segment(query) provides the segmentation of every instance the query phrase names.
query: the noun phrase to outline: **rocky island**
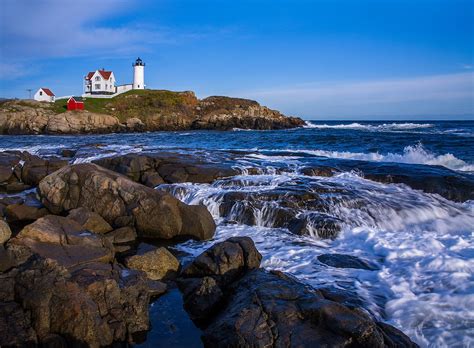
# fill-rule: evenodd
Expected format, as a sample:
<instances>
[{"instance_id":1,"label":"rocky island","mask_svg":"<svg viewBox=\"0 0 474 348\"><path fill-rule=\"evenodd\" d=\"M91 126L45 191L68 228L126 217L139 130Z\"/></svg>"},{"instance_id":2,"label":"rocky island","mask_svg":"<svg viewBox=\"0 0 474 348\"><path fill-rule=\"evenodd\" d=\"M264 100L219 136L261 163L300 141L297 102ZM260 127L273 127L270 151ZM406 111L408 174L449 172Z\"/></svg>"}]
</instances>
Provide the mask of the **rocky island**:
<instances>
[{"instance_id":1,"label":"rocky island","mask_svg":"<svg viewBox=\"0 0 474 348\"><path fill-rule=\"evenodd\" d=\"M21 100L9 100L0 102L0 133L5 134L75 134L98 133L190 130L193 129L230 130L234 128L264 130L293 128L303 126L305 121L295 117L287 117L279 112L260 105L255 101L245 99L215 96L199 100L193 92L175 92L164 90L134 90L109 99L87 98L84 103L85 110L66 111L66 99L58 100L54 103L49 103Z\"/></svg>"}]
</instances>

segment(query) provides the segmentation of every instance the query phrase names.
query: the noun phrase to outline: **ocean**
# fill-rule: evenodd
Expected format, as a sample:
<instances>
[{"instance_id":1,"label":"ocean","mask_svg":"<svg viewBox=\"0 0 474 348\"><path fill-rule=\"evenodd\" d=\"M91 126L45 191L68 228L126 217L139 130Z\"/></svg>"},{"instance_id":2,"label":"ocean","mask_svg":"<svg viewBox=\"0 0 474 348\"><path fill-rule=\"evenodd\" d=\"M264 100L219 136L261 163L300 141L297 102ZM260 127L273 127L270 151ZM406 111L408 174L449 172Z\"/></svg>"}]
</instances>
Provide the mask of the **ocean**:
<instances>
[{"instance_id":1,"label":"ocean","mask_svg":"<svg viewBox=\"0 0 474 348\"><path fill-rule=\"evenodd\" d=\"M357 121L308 121L305 128L269 131L234 130L226 132L212 131L155 132L149 133L64 136L0 136L1 150L23 150L43 156L54 156L62 148L78 149L73 163L87 162L106 156L136 152L166 151L195 154L210 161L231 163L242 174L218 180L211 184L190 184L159 185L157 189L167 190L186 203L206 205L218 224L214 240L204 242L188 241L172 247L191 258L216 242L232 236L250 236L263 256L263 267L284 271L317 288L334 288L353 294L363 308L379 319L397 327L423 347L474 347L474 201L456 202L435 194L413 189L404 184L382 183L367 179L357 166L369 164L372 171L388 163L398 173L411 175L422 167L429 172L441 166L469 178L474 179L474 121L373 122ZM325 254L343 254L357 257L370 263L370 269L330 267L317 257ZM278 223L283 217L288 215L307 222L307 233L302 235L292 233ZM333 176L310 176L302 169L321 164L341 169Z\"/></svg>"}]
</instances>

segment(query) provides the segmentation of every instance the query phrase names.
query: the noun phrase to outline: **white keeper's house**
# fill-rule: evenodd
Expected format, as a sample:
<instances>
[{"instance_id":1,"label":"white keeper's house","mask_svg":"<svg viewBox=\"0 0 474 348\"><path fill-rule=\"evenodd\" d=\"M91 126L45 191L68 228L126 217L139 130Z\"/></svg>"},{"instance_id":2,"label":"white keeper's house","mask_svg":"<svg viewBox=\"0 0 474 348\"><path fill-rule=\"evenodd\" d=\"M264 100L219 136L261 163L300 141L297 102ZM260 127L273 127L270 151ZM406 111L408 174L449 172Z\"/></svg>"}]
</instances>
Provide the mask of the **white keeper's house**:
<instances>
[{"instance_id":1,"label":"white keeper's house","mask_svg":"<svg viewBox=\"0 0 474 348\"><path fill-rule=\"evenodd\" d=\"M53 102L55 101L55 94L48 88L39 88L37 92L34 95L34 100L38 101Z\"/></svg>"},{"instance_id":2,"label":"white keeper's house","mask_svg":"<svg viewBox=\"0 0 474 348\"><path fill-rule=\"evenodd\" d=\"M84 78L84 92L83 97L96 98L109 98L128 91L145 88L144 75L144 71L145 63L139 58L132 64L133 68L133 84L116 85L116 80L113 72L102 69L89 72Z\"/></svg>"}]
</instances>

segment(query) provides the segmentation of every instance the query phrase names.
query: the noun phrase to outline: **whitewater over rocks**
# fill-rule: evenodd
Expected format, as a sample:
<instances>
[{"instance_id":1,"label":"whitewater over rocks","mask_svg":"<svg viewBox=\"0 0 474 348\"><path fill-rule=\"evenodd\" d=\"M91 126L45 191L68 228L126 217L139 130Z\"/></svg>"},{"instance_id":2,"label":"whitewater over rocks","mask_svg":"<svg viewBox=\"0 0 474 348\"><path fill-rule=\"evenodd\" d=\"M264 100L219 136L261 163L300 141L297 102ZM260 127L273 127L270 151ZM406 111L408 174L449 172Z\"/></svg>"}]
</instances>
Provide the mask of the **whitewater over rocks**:
<instances>
[{"instance_id":1,"label":"whitewater over rocks","mask_svg":"<svg viewBox=\"0 0 474 348\"><path fill-rule=\"evenodd\" d=\"M123 342L138 343L155 344L193 344L209 346L248 345L267 345L396 346L468 346L473 343L472 291L474 207L473 203L474 179L471 171L450 169L445 166L330 157L311 153L310 141L330 143L336 132L355 132L347 129L322 128L329 134L321 140L316 136L322 127L272 132L184 132L137 135L74 137L13 137L1 157L0 208L1 220L0 278L5 285L0 292L0 329L9 333L1 337L0 346L24 342L61 345L83 342L95 347ZM345 142L324 151L347 152L346 141L354 148L353 153L390 153L359 140L379 131L357 130L357 140L351 143L351 133L345 133ZM410 129L394 136L385 135L395 154L407 144L394 145L402 138L417 143ZM473 162L463 149L451 146L436 153L449 153L469 165ZM468 144L470 138L445 132L446 144ZM424 151L435 153L427 137L422 139ZM431 122L432 127L421 127L415 131L437 131L441 127ZM182 311L182 305L188 313L176 321L173 316ZM161 326L154 323L159 317L168 323ZM221 149L224 136L230 149ZM44 313L57 319L49 322Z\"/></svg>"}]
</instances>

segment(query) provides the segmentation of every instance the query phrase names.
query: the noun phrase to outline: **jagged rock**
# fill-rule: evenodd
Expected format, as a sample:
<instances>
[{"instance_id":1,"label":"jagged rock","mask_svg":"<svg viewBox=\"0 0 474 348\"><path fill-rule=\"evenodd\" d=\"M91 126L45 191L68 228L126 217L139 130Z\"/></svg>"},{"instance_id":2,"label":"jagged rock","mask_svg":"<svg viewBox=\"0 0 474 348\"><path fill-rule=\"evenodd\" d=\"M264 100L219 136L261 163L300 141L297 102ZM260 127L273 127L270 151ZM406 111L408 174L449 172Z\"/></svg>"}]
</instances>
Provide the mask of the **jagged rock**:
<instances>
[{"instance_id":1,"label":"jagged rock","mask_svg":"<svg viewBox=\"0 0 474 348\"><path fill-rule=\"evenodd\" d=\"M55 260L66 268L93 262L111 262L114 258L114 249L112 245L106 238L83 229L83 227L73 220L60 216L48 215L23 228L17 236L9 241L9 245L20 247L25 247L32 252L46 258Z\"/></svg>"},{"instance_id":2,"label":"jagged rock","mask_svg":"<svg viewBox=\"0 0 474 348\"><path fill-rule=\"evenodd\" d=\"M2 275L2 284L9 284L9 289L0 300L0 327L5 334L0 335L0 346L9 346L19 343L25 344L29 341L33 344L37 342L43 345L58 343L62 346L88 346L92 347L109 346L116 342L133 342L133 335L149 329L148 309L150 297L160 295L166 291L166 284L146 280L141 272L122 269L115 264L93 264L83 265L73 270L66 269L52 260L33 256L19 267ZM8 334L2 329L8 324Z\"/></svg>"},{"instance_id":3,"label":"jagged rock","mask_svg":"<svg viewBox=\"0 0 474 348\"><path fill-rule=\"evenodd\" d=\"M199 324L211 315L216 309L223 297L223 290L233 281L237 279L249 270L259 268L262 256L255 247L252 239L245 237L234 237L220 243L215 244L197 257L193 262L188 265L182 270L178 284L183 293L185 309L190 313L191 318Z\"/></svg>"},{"instance_id":4,"label":"jagged rock","mask_svg":"<svg viewBox=\"0 0 474 348\"><path fill-rule=\"evenodd\" d=\"M112 227L98 214L90 211L85 208L81 207L70 211L68 217L69 218L77 222L85 229L92 232L100 234L104 234L108 232L112 231Z\"/></svg>"},{"instance_id":5,"label":"jagged rock","mask_svg":"<svg viewBox=\"0 0 474 348\"><path fill-rule=\"evenodd\" d=\"M159 152L161 153L133 154L128 154L121 156L103 158L93 162L106 168L125 175L131 179L150 187L154 187L163 183L178 183L182 182L205 183L210 183L222 177L229 177L238 174L238 171L232 167L231 163L215 163L205 159L194 156L168 152Z\"/></svg>"},{"instance_id":6,"label":"jagged rock","mask_svg":"<svg viewBox=\"0 0 474 348\"><path fill-rule=\"evenodd\" d=\"M245 237L231 239L214 245L196 258L192 263L183 269L178 284L183 293L184 305L190 316L205 332L202 337L205 347L346 347L350 346L367 347L417 347L414 343L400 331L388 325L376 322L365 312L357 307L357 302L329 291L322 292L305 285L281 272L259 269L260 257L251 239ZM344 303L335 302L339 300Z\"/></svg>"},{"instance_id":7,"label":"jagged rock","mask_svg":"<svg viewBox=\"0 0 474 348\"><path fill-rule=\"evenodd\" d=\"M195 260L184 268L180 275L185 278L199 278L207 276L215 277L220 285L224 285L229 283L248 270L258 268L262 257L256 248L251 238L247 237L232 237L223 242L217 243L198 256Z\"/></svg>"},{"instance_id":8,"label":"jagged rock","mask_svg":"<svg viewBox=\"0 0 474 348\"><path fill-rule=\"evenodd\" d=\"M160 280L164 278L169 278L174 276L177 274L180 264L176 257L169 252L166 248L161 247L154 250L128 257L125 261L125 263L128 268L144 271L151 280Z\"/></svg>"},{"instance_id":9,"label":"jagged rock","mask_svg":"<svg viewBox=\"0 0 474 348\"><path fill-rule=\"evenodd\" d=\"M102 216L113 228L129 225L135 228L139 236L154 238L170 239L174 237L204 239L208 239L212 237L215 231L215 224L210 214L204 206L192 206L184 204L167 193L158 191L139 184L123 176L93 164L78 164L65 167L50 175L40 182L39 191L43 203L51 212L59 214L79 207L83 207Z\"/></svg>"},{"instance_id":10,"label":"jagged rock","mask_svg":"<svg viewBox=\"0 0 474 348\"><path fill-rule=\"evenodd\" d=\"M263 347L271 346L286 347L302 346L307 347L345 347L349 346L372 347L417 347L414 343L400 331L392 327L386 328L386 324L379 324L361 310L349 308L336 302L326 299L322 295L280 272L267 272L260 269L248 272L225 293L226 300L219 313L204 330L203 341L206 347L238 347L242 346Z\"/></svg>"},{"instance_id":11,"label":"jagged rock","mask_svg":"<svg viewBox=\"0 0 474 348\"><path fill-rule=\"evenodd\" d=\"M11 230L9 226L4 220L0 219L0 245L3 244L10 239L11 235Z\"/></svg>"},{"instance_id":12,"label":"jagged rock","mask_svg":"<svg viewBox=\"0 0 474 348\"><path fill-rule=\"evenodd\" d=\"M191 124L194 129L214 129L227 130L235 128L248 129L281 129L299 127L305 124L301 119L293 117L287 117L279 112L260 105L256 101L238 98L234 98L219 96L212 96L202 100L199 104L199 118Z\"/></svg>"},{"instance_id":13,"label":"jagged rock","mask_svg":"<svg viewBox=\"0 0 474 348\"><path fill-rule=\"evenodd\" d=\"M370 262L359 258L354 256L341 254L322 254L317 257L319 261L329 266L339 268L350 268L372 270L376 270L379 268Z\"/></svg>"}]
</instances>

